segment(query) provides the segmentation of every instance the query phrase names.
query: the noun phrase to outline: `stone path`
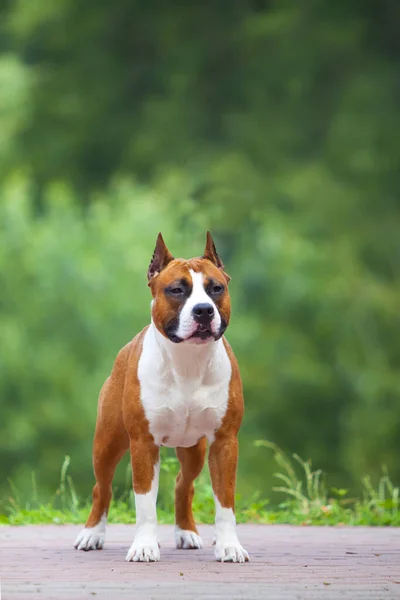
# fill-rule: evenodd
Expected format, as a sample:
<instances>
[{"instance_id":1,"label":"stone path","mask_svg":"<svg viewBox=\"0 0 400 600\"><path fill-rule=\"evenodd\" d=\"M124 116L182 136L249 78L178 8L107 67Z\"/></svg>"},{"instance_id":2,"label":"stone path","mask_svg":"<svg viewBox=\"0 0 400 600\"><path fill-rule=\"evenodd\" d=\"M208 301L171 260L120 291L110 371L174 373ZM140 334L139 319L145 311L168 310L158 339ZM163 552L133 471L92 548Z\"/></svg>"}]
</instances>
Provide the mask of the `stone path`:
<instances>
[{"instance_id":1,"label":"stone path","mask_svg":"<svg viewBox=\"0 0 400 600\"><path fill-rule=\"evenodd\" d=\"M73 549L72 544L80 528L72 525L64 526L53 526L0 527L0 565L2 600L65 600L83 598L117 600L127 598L134 600L190 600L200 598L204 600L321 600L355 599L362 600L400 600L400 528L334 528L242 525L238 526L241 542L249 552L251 561L245 564L221 564L214 561L212 542L213 528L207 525L199 528L204 544L204 550L175 550L173 543L173 527L160 526L161 562L148 564L127 563L123 560L133 538L134 526L109 525L105 548L101 551L82 552Z\"/></svg>"}]
</instances>

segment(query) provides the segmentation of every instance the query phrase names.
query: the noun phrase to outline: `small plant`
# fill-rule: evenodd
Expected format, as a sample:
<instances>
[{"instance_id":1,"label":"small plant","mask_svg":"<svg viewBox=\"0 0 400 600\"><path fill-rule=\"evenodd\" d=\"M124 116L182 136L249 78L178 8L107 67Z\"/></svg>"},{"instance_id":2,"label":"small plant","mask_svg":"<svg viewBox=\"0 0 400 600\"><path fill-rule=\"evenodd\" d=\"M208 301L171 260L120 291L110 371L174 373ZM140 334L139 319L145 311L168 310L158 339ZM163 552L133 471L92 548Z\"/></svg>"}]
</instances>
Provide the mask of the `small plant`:
<instances>
[{"instance_id":1,"label":"small plant","mask_svg":"<svg viewBox=\"0 0 400 600\"><path fill-rule=\"evenodd\" d=\"M327 495L324 483L321 478L322 474L321 470L312 471L311 460L306 461L302 460L297 454L293 454L293 457L302 468L304 472L305 478L304 482L297 477L295 470L290 461L279 447L275 444L271 442L262 440L255 441L255 446L263 446L273 450L275 460L281 468L283 472L274 473L274 476L284 482L285 486L274 487L272 491L282 492L295 499L304 512L310 512L313 508L327 505Z\"/></svg>"},{"instance_id":2,"label":"small plant","mask_svg":"<svg viewBox=\"0 0 400 600\"><path fill-rule=\"evenodd\" d=\"M377 490L374 489L369 476L364 477L362 481L364 489L364 500L360 507L360 510L364 509L374 511L379 514L384 515L390 512L395 520L399 513L399 487L393 485L388 475L386 467L383 468L384 473L379 482Z\"/></svg>"},{"instance_id":3,"label":"small plant","mask_svg":"<svg viewBox=\"0 0 400 600\"><path fill-rule=\"evenodd\" d=\"M297 476L295 466L291 460L275 443L265 440L257 440L254 444L258 447L265 447L273 451L274 458L281 470L273 475L286 485L273 487L274 492L283 493L288 498L278 506L296 519L303 519L303 524L315 524L386 525L400 525L399 498L399 488L393 485L385 467L376 490L373 486L369 476L362 478L363 490L363 499L349 498L347 489L331 488L329 495L322 470L312 470L311 460L304 461L296 454L292 454L294 461L301 467L302 477Z\"/></svg>"}]
</instances>

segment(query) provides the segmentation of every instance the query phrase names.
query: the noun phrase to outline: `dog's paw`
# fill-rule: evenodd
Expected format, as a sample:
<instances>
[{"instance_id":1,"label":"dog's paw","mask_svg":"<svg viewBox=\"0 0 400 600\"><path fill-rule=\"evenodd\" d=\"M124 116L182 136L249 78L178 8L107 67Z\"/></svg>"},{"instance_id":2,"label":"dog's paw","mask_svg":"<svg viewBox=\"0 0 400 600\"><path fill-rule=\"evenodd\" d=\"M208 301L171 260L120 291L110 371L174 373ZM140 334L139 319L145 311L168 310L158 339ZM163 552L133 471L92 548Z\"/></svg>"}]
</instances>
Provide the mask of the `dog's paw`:
<instances>
[{"instance_id":1,"label":"dog's paw","mask_svg":"<svg viewBox=\"0 0 400 600\"><path fill-rule=\"evenodd\" d=\"M249 561L249 556L247 552L239 543L240 542L227 544L217 542L215 546L215 556L217 561L222 562L226 562L243 563Z\"/></svg>"},{"instance_id":2,"label":"dog's paw","mask_svg":"<svg viewBox=\"0 0 400 600\"><path fill-rule=\"evenodd\" d=\"M128 552L126 557L126 561L141 562L156 562L160 560L160 554L159 545L157 539L154 540L150 538L148 539L134 540Z\"/></svg>"},{"instance_id":3,"label":"dog's paw","mask_svg":"<svg viewBox=\"0 0 400 600\"><path fill-rule=\"evenodd\" d=\"M201 538L196 532L188 530L183 530L177 526L175 528L175 540L177 549L201 549L203 546Z\"/></svg>"},{"instance_id":4,"label":"dog's paw","mask_svg":"<svg viewBox=\"0 0 400 600\"><path fill-rule=\"evenodd\" d=\"M90 551L88 550L102 549L104 544L105 538L105 528L101 529L98 524L98 526L91 528L86 528L82 529L74 543L74 547L79 550Z\"/></svg>"}]
</instances>

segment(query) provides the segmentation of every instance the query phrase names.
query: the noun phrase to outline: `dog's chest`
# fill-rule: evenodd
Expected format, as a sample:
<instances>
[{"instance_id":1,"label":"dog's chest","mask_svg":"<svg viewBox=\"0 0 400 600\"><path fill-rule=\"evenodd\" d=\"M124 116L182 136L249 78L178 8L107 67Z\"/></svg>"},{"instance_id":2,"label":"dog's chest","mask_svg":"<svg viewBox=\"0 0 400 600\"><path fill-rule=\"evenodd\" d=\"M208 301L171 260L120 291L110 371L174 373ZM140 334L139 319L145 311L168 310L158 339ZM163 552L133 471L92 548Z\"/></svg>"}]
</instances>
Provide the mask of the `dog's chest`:
<instances>
[{"instance_id":1,"label":"dog's chest","mask_svg":"<svg viewBox=\"0 0 400 600\"><path fill-rule=\"evenodd\" d=\"M150 429L156 444L171 447L191 447L204 435L211 441L227 410L231 372L231 365L222 342L214 349L211 359L203 349L189 348L183 353L181 348L174 356L168 356L156 344L151 332L145 338L138 370L141 394L141 400Z\"/></svg>"}]
</instances>

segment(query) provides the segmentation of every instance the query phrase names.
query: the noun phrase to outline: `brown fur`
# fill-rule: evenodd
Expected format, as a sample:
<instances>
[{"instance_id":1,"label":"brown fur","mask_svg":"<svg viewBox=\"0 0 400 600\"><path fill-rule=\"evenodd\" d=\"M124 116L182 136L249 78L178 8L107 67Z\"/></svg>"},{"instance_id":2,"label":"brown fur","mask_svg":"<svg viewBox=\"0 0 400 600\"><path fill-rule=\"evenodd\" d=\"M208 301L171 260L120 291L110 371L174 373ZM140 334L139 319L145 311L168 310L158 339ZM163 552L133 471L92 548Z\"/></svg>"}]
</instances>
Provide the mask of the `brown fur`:
<instances>
[{"instance_id":1,"label":"brown fur","mask_svg":"<svg viewBox=\"0 0 400 600\"><path fill-rule=\"evenodd\" d=\"M100 393L97 422L93 448L93 462L96 481L93 491L93 506L85 527L93 527L99 522L102 515L108 512L112 494L111 485L116 466L126 451L130 448L133 476L133 488L136 493L144 494L150 491L154 473L154 467L159 458L159 448L155 444L140 399L140 386L137 373L146 327L118 353L111 375L106 381ZM224 287L224 291L216 301L222 317L228 324L230 316L230 299L227 285L230 277L224 272L222 262L216 253L211 236L207 239L205 257L188 260L174 259L159 236L155 253L149 269L149 283L154 300L153 317L155 324L162 333L166 322L175 317L179 308L176 300L165 295L164 290L167 285L184 277L190 279L189 269L204 272L206 282L210 277ZM237 362L229 345L224 338L224 344L232 365L232 377L230 382L228 408L221 425L209 450L209 465L214 493L223 507L234 509L234 497L238 452L237 436L243 415L243 401L242 386ZM197 532L192 512L193 483L203 468L206 451L206 440L202 437L193 448L177 448L176 452L181 465L176 484L175 499L176 523L183 529Z\"/></svg>"},{"instance_id":2,"label":"brown fur","mask_svg":"<svg viewBox=\"0 0 400 600\"><path fill-rule=\"evenodd\" d=\"M145 493L150 490L153 477L154 466L158 459L159 451L149 431L149 426L140 399L140 388L137 376L137 367L141 352L144 335L148 327L146 327L129 343L118 354L111 374L100 392L98 414L93 449L93 462L96 481L93 491L93 500L92 509L85 527L92 527L97 524L104 513L108 513L112 493L111 486L116 466L126 452L130 447L133 477L133 486L136 493Z\"/></svg>"},{"instance_id":3,"label":"brown fur","mask_svg":"<svg viewBox=\"0 0 400 600\"><path fill-rule=\"evenodd\" d=\"M206 438L202 437L196 445L190 448L177 448L176 453L180 462L181 468L176 480L175 497L175 522L181 529L193 531L197 533L197 529L195 523L192 511L192 502L194 494L194 487L193 482L200 474L204 465L207 445Z\"/></svg>"},{"instance_id":4,"label":"brown fur","mask_svg":"<svg viewBox=\"0 0 400 600\"><path fill-rule=\"evenodd\" d=\"M213 489L222 507L234 509L234 498L236 483L236 476L238 457L238 442L237 437L243 416L244 408L242 385L238 365L232 350L228 342L224 338L224 344L232 365L232 375L229 390L229 398L227 411L220 427L216 432L214 442L210 445L209 456L209 466Z\"/></svg>"}]
</instances>

